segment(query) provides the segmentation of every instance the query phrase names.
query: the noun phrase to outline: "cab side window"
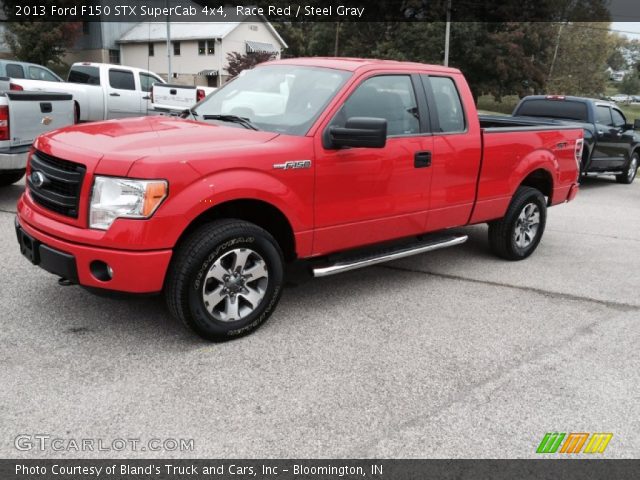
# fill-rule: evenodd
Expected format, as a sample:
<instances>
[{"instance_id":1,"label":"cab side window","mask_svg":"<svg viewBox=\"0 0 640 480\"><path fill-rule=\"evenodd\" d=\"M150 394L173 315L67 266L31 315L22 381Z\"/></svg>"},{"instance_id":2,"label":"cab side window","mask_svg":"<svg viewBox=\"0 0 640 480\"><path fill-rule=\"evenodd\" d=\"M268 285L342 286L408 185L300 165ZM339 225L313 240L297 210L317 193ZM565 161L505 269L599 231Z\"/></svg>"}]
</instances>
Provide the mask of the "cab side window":
<instances>
[{"instance_id":1,"label":"cab side window","mask_svg":"<svg viewBox=\"0 0 640 480\"><path fill-rule=\"evenodd\" d=\"M133 73L129 71L110 69L109 72L109 82L111 87L115 89L126 90L135 90L135 82Z\"/></svg>"},{"instance_id":2,"label":"cab side window","mask_svg":"<svg viewBox=\"0 0 640 480\"><path fill-rule=\"evenodd\" d=\"M152 86L156 83L159 83L159 80L155 77L151 75L144 73L140 72L142 73L139 73L141 89L144 92L149 92L152 90Z\"/></svg>"},{"instance_id":3,"label":"cab side window","mask_svg":"<svg viewBox=\"0 0 640 480\"><path fill-rule=\"evenodd\" d=\"M22 66L18 64L6 64L5 71L6 69L6 74L8 77L15 78L25 78L25 74L24 70Z\"/></svg>"},{"instance_id":4,"label":"cab side window","mask_svg":"<svg viewBox=\"0 0 640 480\"><path fill-rule=\"evenodd\" d=\"M416 134L420 133L418 110L416 98L410 76L406 75L387 75L373 77L366 80L361 84L357 88L346 101L332 122L332 125L344 126L348 118L357 117L367 117L382 118L387 121L387 136L394 136Z\"/></svg>"},{"instance_id":5,"label":"cab side window","mask_svg":"<svg viewBox=\"0 0 640 480\"><path fill-rule=\"evenodd\" d=\"M596 111L596 123L606 126L613 126L613 124L610 107L602 105L598 105Z\"/></svg>"},{"instance_id":6,"label":"cab side window","mask_svg":"<svg viewBox=\"0 0 640 480\"><path fill-rule=\"evenodd\" d=\"M57 82L60 80L50 72L42 68L33 66L29 66L28 71L29 69L29 77L34 80L41 80L46 81Z\"/></svg>"},{"instance_id":7,"label":"cab side window","mask_svg":"<svg viewBox=\"0 0 640 480\"><path fill-rule=\"evenodd\" d=\"M427 76L422 75L421 78L426 91L431 88L433 94L436 113L439 123L439 131L445 133L452 133L463 132L465 129L465 118L461 100L458 91L452 78L447 77Z\"/></svg>"},{"instance_id":8,"label":"cab side window","mask_svg":"<svg viewBox=\"0 0 640 480\"><path fill-rule=\"evenodd\" d=\"M621 128L625 126L627 122L623 114L619 111L615 109L612 109L613 125L618 128Z\"/></svg>"}]
</instances>

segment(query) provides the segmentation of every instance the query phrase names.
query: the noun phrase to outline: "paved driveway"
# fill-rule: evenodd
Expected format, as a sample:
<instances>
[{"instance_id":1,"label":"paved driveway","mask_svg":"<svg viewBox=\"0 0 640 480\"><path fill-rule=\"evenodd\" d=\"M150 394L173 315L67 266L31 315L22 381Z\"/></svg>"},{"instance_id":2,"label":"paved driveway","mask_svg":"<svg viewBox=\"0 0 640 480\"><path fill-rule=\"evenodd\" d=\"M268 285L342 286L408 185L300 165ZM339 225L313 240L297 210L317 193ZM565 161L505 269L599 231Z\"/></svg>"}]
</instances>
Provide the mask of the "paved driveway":
<instances>
[{"instance_id":1,"label":"paved driveway","mask_svg":"<svg viewBox=\"0 0 640 480\"><path fill-rule=\"evenodd\" d=\"M613 432L605 457L639 457L640 445L640 182L626 187L602 178L587 180L576 202L550 209L546 237L533 257L520 263L504 262L488 254L485 225L467 228L471 240L462 246L316 281L295 270L275 316L252 336L220 345L200 341L169 316L160 297L119 300L96 297L77 287L59 287L54 277L27 263L19 254L13 229L13 212L21 187L0 189L0 457L171 457L532 457L545 432ZM16 451L13 441L18 434L43 434L64 439L102 439L108 444L118 438L193 438L194 452L92 452Z\"/></svg>"}]
</instances>

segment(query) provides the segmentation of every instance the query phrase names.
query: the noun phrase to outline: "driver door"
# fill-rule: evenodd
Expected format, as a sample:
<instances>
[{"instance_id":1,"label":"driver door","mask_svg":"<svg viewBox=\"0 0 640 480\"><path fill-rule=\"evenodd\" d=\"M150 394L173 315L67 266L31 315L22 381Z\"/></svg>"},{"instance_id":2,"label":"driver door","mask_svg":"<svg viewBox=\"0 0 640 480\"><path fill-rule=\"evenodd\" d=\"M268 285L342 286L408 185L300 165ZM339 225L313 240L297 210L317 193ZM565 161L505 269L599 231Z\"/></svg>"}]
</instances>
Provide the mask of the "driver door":
<instances>
[{"instance_id":1,"label":"driver door","mask_svg":"<svg viewBox=\"0 0 640 480\"><path fill-rule=\"evenodd\" d=\"M378 75L367 78L352 87L346 100L316 134L316 178L314 254L324 254L353 247L426 232L431 180L430 158L434 139L424 132L428 114L420 109L416 86L420 86L418 77L406 73ZM352 148L326 149L322 141L323 132L332 125L344 126L347 119L354 117L384 118L387 122L387 140L384 148Z\"/></svg>"}]
</instances>

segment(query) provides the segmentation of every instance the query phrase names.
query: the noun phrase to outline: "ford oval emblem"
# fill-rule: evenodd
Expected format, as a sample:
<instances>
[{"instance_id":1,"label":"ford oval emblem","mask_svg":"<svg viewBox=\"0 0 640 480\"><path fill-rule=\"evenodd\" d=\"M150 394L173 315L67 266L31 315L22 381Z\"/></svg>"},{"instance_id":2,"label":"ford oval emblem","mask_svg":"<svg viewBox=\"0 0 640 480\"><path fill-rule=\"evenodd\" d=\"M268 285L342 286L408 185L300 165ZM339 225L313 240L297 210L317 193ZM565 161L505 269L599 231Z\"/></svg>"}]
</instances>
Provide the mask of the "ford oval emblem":
<instances>
[{"instance_id":1,"label":"ford oval emblem","mask_svg":"<svg viewBox=\"0 0 640 480\"><path fill-rule=\"evenodd\" d=\"M30 178L32 184L36 187L42 187L45 183L47 179L43 173L39 171L35 171L31 173Z\"/></svg>"}]
</instances>

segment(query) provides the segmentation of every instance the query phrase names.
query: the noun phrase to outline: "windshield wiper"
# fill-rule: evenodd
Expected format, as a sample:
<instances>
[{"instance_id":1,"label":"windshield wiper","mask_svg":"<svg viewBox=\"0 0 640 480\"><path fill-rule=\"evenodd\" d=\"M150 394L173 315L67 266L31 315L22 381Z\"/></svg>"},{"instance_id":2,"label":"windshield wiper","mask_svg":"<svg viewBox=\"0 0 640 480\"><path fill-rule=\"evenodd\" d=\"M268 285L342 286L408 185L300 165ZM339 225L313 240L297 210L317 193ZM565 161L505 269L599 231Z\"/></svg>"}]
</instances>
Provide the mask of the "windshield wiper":
<instances>
[{"instance_id":1,"label":"windshield wiper","mask_svg":"<svg viewBox=\"0 0 640 480\"><path fill-rule=\"evenodd\" d=\"M195 119L198 115L198 113L192 108L188 109L186 109L181 112L180 114L181 118L187 118L189 115L190 113Z\"/></svg>"},{"instance_id":2,"label":"windshield wiper","mask_svg":"<svg viewBox=\"0 0 640 480\"><path fill-rule=\"evenodd\" d=\"M254 125L249 118L232 115L204 115L203 118L205 120L218 120L226 122L235 123L239 124L248 129L259 130L259 128Z\"/></svg>"}]
</instances>

